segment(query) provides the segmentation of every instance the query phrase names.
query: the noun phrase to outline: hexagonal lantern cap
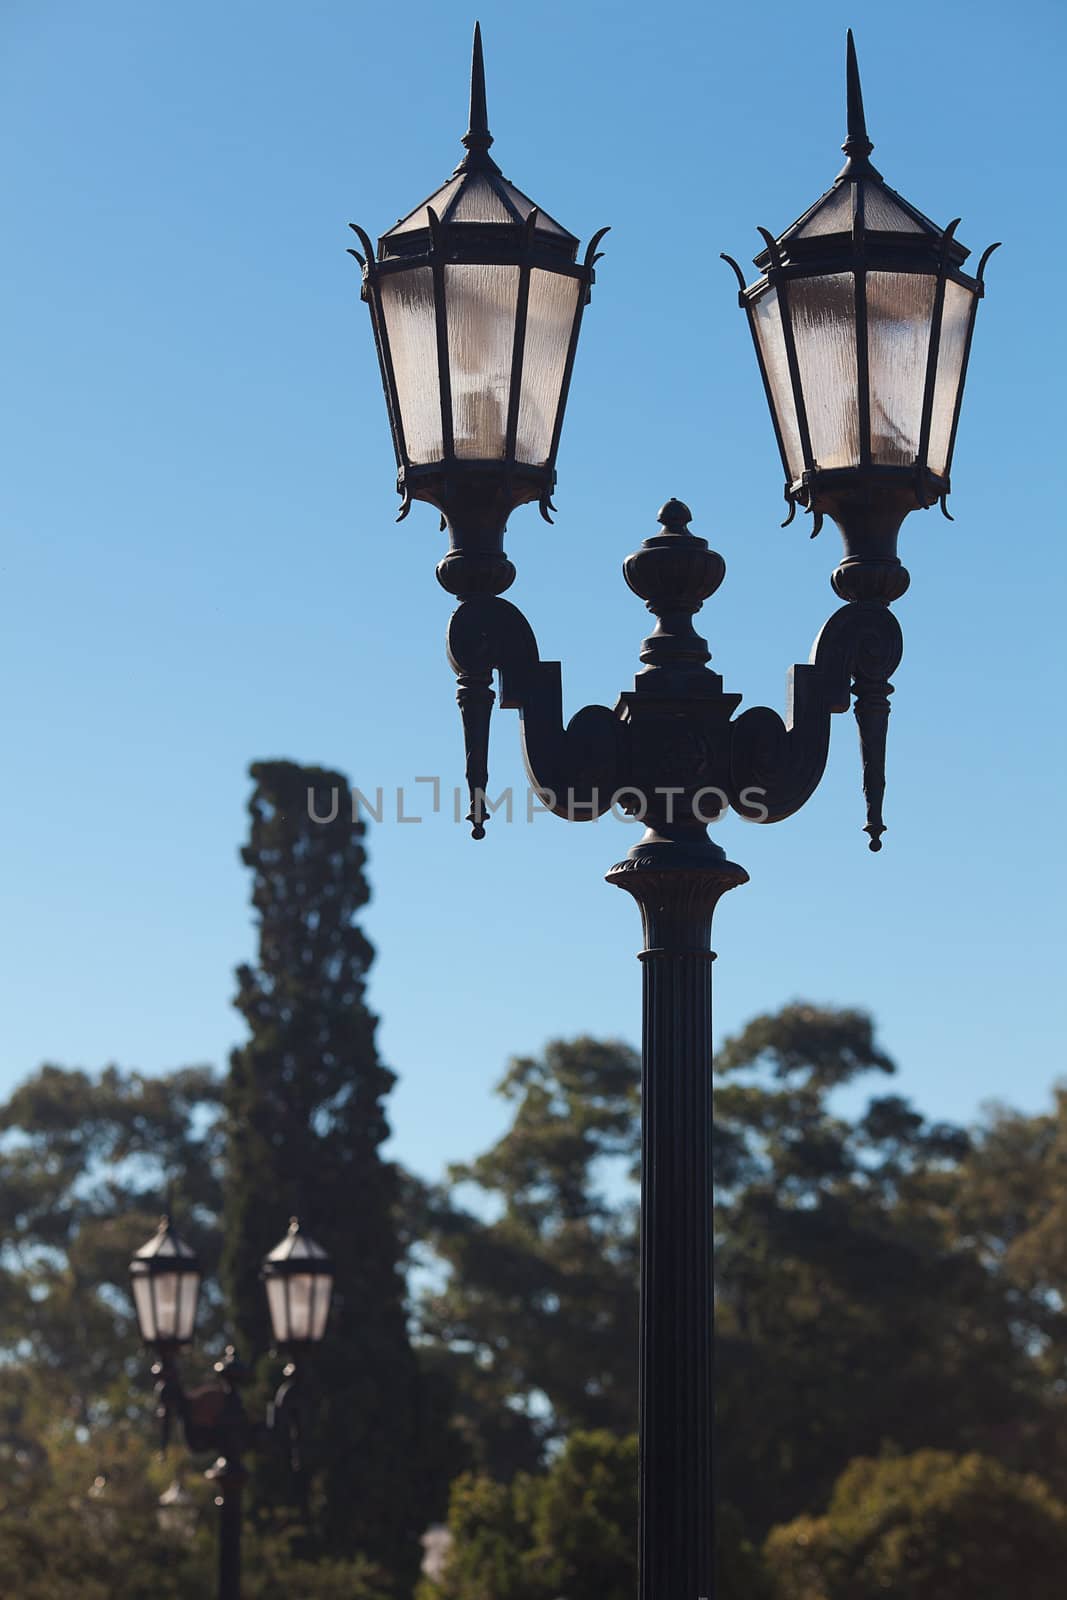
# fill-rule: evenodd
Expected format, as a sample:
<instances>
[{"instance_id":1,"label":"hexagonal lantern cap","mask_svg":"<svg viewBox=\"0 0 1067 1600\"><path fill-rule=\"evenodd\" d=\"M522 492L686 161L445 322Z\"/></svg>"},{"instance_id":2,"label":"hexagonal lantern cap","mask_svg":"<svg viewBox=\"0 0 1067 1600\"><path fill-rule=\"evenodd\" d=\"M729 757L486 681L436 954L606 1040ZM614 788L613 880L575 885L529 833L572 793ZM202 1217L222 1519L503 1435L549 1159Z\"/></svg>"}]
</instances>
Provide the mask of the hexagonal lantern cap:
<instances>
[{"instance_id":1,"label":"hexagonal lantern cap","mask_svg":"<svg viewBox=\"0 0 1067 1600\"><path fill-rule=\"evenodd\" d=\"M873 244L890 239L919 255L927 254L936 261L944 248L951 262L958 267L971 252L931 220L887 184L868 158L874 147L867 134L860 79L852 29L847 30L847 136L842 147L848 159L830 188L776 239L778 255L784 264L802 255L807 259L823 240L829 243L846 235L855 238L862 231ZM770 248L753 259L762 270L773 262Z\"/></svg>"},{"instance_id":2,"label":"hexagonal lantern cap","mask_svg":"<svg viewBox=\"0 0 1067 1600\"><path fill-rule=\"evenodd\" d=\"M480 26L476 23L474 36L469 127L462 140L467 152L449 180L381 237L380 254L404 253L412 248L412 236L430 228L429 208L442 224L525 224L533 211L538 211L533 230L540 239L577 252L578 240L503 176L488 150L494 141L487 124L484 70Z\"/></svg>"}]
</instances>

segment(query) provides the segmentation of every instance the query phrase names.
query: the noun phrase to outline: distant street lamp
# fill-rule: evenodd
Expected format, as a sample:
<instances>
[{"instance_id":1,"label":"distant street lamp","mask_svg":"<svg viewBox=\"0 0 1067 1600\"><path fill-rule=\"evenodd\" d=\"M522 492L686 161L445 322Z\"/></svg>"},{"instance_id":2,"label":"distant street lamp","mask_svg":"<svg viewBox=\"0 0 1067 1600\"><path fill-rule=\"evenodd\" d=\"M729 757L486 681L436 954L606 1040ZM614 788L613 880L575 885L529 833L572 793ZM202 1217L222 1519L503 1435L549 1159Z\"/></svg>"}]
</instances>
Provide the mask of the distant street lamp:
<instances>
[{"instance_id":1,"label":"distant street lamp","mask_svg":"<svg viewBox=\"0 0 1067 1600\"><path fill-rule=\"evenodd\" d=\"M831 581L845 604L824 625L807 664L792 668L787 719L762 706L733 717L742 696L725 692L692 618L724 579L724 560L689 530L690 510L674 498L659 511L660 529L624 562L624 579L658 621L639 652L644 668L613 709L590 705L563 723L560 664L542 661L528 620L501 596L516 576L502 543L513 508L536 499L547 518L569 379L601 229L578 264L578 241L505 179L490 156L480 33L476 26L467 153L445 185L380 238L377 253L360 227L363 296L370 308L396 453L402 517L415 497L439 507L450 538L437 578L460 602L448 626L448 653L458 679L474 837L485 836L489 720L499 673L501 706L519 710L527 771L544 807L569 820L591 820L613 809L646 822L646 834L606 876L637 899L645 925L640 1320L640 1600L696 1600L713 1595L712 1467L713 1253L710 935L717 900L748 877L708 836L707 825L732 808L751 821L778 822L799 809L819 785L828 753L830 718L856 700L871 850L880 849L890 678L902 654L900 630L888 607L909 584L895 550L906 512L944 500L982 270L972 279L961 270L966 250L887 187L871 165L854 50L849 34L847 163L827 194L756 260L763 276L749 289L735 263L786 471L787 499L840 524L846 552Z\"/></svg>"},{"instance_id":2,"label":"distant street lamp","mask_svg":"<svg viewBox=\"0 0 1067 1600\"><path fill-rule=\"evenodd\" d=\"M218 1457L205 1476L216 1485L215 1503L220 1509L218 1600L240 1600L242 1490L247 1477L242 1457L274 1435L286 1441L294 1471L300 1468L295 1354L323 1340L326 1329L333 1285L333 1266L325 1252L302 1232L295 1217L284 1239L268 1255L262 1267L275 1345L289 1356L281 1383L263 1426L247 1416L239 1390L249 1374L230 1345L214 1369L221 1382L186 1391L177 1368L177 1352L193 1340L201 1271L195 1252L176 1235L167 1216L151 1239L134 1254L129 1267L135 1309L143 1342L153 1351L162 1447L166 1449L173 1417L180 1418L188 1448L195 1453L214 1451Z\"/></svg>"}]
</instances>

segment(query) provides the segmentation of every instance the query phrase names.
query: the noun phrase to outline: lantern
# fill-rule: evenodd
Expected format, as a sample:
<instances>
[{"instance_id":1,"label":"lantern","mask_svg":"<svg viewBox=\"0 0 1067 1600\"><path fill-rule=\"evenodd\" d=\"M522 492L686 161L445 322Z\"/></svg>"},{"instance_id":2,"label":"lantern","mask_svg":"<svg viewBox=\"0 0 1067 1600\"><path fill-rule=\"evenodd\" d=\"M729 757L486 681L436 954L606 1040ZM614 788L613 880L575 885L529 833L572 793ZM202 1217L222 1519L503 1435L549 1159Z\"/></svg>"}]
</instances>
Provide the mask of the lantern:
<instances>
[{"instance_id":1,"label":"lantern","mask_svg":"<svg viewBox=\"0 0 1067 1600\"><path fill-rule=\"evenodd\" d=\"M954 236L959 218L943 230L887 185L871 162L852 30L847 39L847 160L831 188L777 239L761 228L767 247L754 261L763 274L750 288L733 258L725 257L737 273L784 467L790 521L798 504L814 513L816 533L826 512L837 520L847 538L859 538L866 554L891 558L899 525L910 510L945 502L976 310L983 293L983 271L994 244L983 254L975 277L962 271L969 252Z\"/></svg>"},{"instance_id":2,"label":"lantern","mask_svg":"<svg viewBox=\"0 0 1067 1600\"><path fill-rule=\"evenodd\" d=\"M352 251L363 267L363 296L370 308L396 454L402 519L415 498L438 506L451 532L451 555L439 567L440 580L455 593L500 592L515 576L502 552L506 518L517 505L536 500L548 521L561 427L584 305L588 299L601 229L578 264L578 240L506 179L491 156L480 29L475 25L469 128L462 141L467 152L448 181L380 238L376 256L367 234L352 224L366 252Z\"/></svg>"},{"instance_id":3,"label":"lantern","mask_svg":"<svg viewBox=\"0 0 1067 1600\"><path fill-rule=\"evenodd\" d=\"M334 1275L333 1265L324 1250L300 1230L298 1219L294 1217L284 1238L267 1256L262 1267L274 1340L281 1347L320 1342L324 1336L331 1301Z\"/></svg>"},{"instance_id":4,"label":"lantern","mask_svg":"<svg viewBox=\"0 0 1067 1600\"><path fill-rule=\"evenodd\" d=\"M171 1227L170 1217L164 1216L152 1238L134 1254L129 1267L134 1304L142 1340L154 1348L189 1344L193 1339L201 1277L200 1263L194 1251L181 1240Z\"/></svg>"}]
</instances>

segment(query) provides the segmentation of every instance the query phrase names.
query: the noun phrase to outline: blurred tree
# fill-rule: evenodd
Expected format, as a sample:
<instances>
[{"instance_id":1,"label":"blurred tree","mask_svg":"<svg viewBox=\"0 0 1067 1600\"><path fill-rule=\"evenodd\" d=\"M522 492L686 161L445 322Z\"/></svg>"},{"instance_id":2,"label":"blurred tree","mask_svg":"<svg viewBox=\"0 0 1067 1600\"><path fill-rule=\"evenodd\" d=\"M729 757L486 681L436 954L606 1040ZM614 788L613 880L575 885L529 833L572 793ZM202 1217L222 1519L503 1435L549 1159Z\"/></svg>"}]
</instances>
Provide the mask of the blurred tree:
<instances>
[{"instance_id":1,"label":"blurred tree","mask_svg":"<svg viewBox=\"0 0 1067 1600\"><path fill-rule=\"evenodd\" d=\"M1067 1509L1037 1477L1016 1474L980 1455L924 1451L905 1458L854 1461L836 1485L826 1515L802 1518L773 1530L766 1543L766 1558L779 1600L880 1600L889 1593L897 1600L975 1600L975 1596L1009 1597L1013 1600L1060 1600L1067 1566Z\"/></svg>"},{"instance_id":2,"label":"blurred tree","mask_svg":"<svg viewBox=\"0 0 1067 1600\"><path fill-rule=\"evenodd\" d=\"M540 1476L519 1472L508 1486L484 1476L465 1475L454 1484L449 1520L452 1542L440 1583L423 1580L418 1600L554 1600L562 1594L569 1600L630 1600L636 1588L636 1439L620 1440L602 1431L573 1434L550 1468Z\"/></svg>"},{"instance_id":3,"label":"blurred tree","mask_svg":"<svg viewBox=\"0 0 1067 1600\"><path fill-rule=\"evenodd\" d=\"M373 952L356 919L368 900L362 822L352 819L349 785L340 773L275 760L252 765L251 837L241 856L252 872L258 939L257 963L239 967L237 1005L251 1032L247 1043L232 1053L226 1096L225 1274L240 1345L255 1360L269 1347L270 1334L259 1270L262 1258L283 1234L290 1213L332 1254L336 1270L336 1309L326 1341L306 1361L310 1479L304 1504L319 1550L341 1557L359 1553L382 1566L401 1594L409 1592L419 1565L419 1536L430 1517L436 1419L424 1399L407 1329L396 1215L399 1176L379 1150L389 1131L383 1103L395 1080L377 1056L374 1018L365 1005L365 983ZM271 1476L271 1504L287 1492L280 1472Z\"/></svg>"},{"instance_id":4,"label":"blurred tree","mask_svg":"<svg viewBox=\"0 0 1067 1600\"><path fill-rule=\"evenodd\" d=\"M633 1184L639 1158L639 1057L623 1044L583 1039L550 1042L541 1057L512 1060L497 1091L516 1108L511 1128L491 1149L472 1163L449 1168L450 1188L433 1197L427 1213L428 1236L448 1278L422 1299L421 1332L457 1386L460 1421L478 1465L503 1479L539 1463L546 1445L579 1429L608 1428L625 1435L636 1425L636 1197ZM468 1185L480 1191L481 1215L458 1207L453 1190Z\"/></svg>"},{"instance_id":5,"label":"blurred tree","mask_svg":"<svg viewBox=\"0 0 1067 1600\"><path fill-rule=\"evenodd\" d=\"M483 1475L465 1474L454 1485L448 1527L451 1542L441 1578L422 1581L417 1600L559 1600L630 1600L637 1587L637 1441L633 1435L623 1440L601 1430L575 1433L541 1474L518 1473L507 1486ZM744 1537L737 1517L727 1512L717 1526L716 1600L769 1600L770 1592L761 1558Z\"/></svg>"},{"instance_id":6,"label":"blurred tree","mask_svg":"<svg viewBox=\"0 0 1067 1600\"><path fill-rule=\"evenodd\" d=\"M1012 1318L1011 1298L1002 1280L971 1250L960 1248L955 1219L961 1168L970 1144L961 1129L926 1121L898 1097L877 1097L852 1121L833 1110L828 1096L866 1071L892 1072L864 1013L796 1005L757 1020L724 1046L717 1064L724 1080L716 1096L721 1177L718 1198L718 1468L722 1484L754 1533L825 1502L833 1483L852 1457L895 1447L998 1448L1005 1426L1038 1416L1045 1402L1027 1343Z\"/></svg>"},{"instance_id":7,"label":"blurred tree","mask_svg":"<svg viewBox=\"0 0 1067 1600\"><path fill-rule=\"evenodd\" d=\"M3 1399L4 1427L9 1434L34 1425L33 1394L40 1389L47 1393L50 1413L61 1402L75 1423L87 1430L123 1413L131 1406L131 1380L142 1396L148 1382L128 1288L130 1253L150 1236L173 1190L182 1230L210 1268L218 1251L217 1224L221 1198L220 1084L207 1068L188 1068L153 1077L109 1067L97 1076L46 1065L15 1091L0 1113L0 1343L8 1376ZM204 1297L202 1326L209 1339L217 1327L218 1305L209 1288Z\"/></svg>"}]
</instances>

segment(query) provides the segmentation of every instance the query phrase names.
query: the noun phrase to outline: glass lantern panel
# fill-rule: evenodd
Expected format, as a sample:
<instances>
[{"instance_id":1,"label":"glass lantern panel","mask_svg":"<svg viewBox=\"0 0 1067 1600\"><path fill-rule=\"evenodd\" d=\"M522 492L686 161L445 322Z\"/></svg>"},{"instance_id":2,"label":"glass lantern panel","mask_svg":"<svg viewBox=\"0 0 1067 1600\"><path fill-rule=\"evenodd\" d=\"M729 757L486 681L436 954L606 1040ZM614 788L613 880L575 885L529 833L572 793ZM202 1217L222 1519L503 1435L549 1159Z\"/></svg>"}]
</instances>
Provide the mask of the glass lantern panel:
<instances>
[{"instance_id":1,"label":"glass lantern panel","mask_svg":"<svg viewBox=\"0 0 1067 1600\"><path fill-rule=\"evenodd\" d=\"M288 1342L289 1334L288 1312L286 1294L286 1280L283 1275L266 1277L265 1282L269 1313L274 1340L281 1346Z\"/></svg>"},{"instance_id":2,"label":"glass lantern panel","mask_svg":"<svg viewBox=\"0 0 1067 1600\"><path fill-rule=\"evenodd\" d=\"M469 459L501 459L505 452L519 277L519 266L463 263L444 267L454 444L457 457Z\"/></svg>"},{"instance_id":3,"label":"glass lantern panel","mask_svg":"<svg viewBox=\"0 0 1067 1600\"><path fill-rule=\"evenodd\" d=\"M516 219L484 176L477 176L467 182L447 220L451 222L469 222L514 223Z\"/></svg>"},{"instance_id":4,"label":"glass lantern panel","mask_svg":"<svg viewBox=\"0 0 1067 1600\"><path fill-rule=\"evenodd\" d=\"M178 1288L177 1338L185 1343L191 1341L194 1333L200 1283L199 1274L186 1272L181 1275Z\"/></svg>"},{"instance_id":5,"label":"glass lantern panel","mask_svg":"<svg viewBox=\"0 0 1067 1600\"><path fill-rule=\"evenodd\" d=\"M789 287L789 304L813 455L818 466L825 469L850 467L859 463L859 433L854 274L848 272L791 280Z\"/></svg>"},{"instance_id":6,"label":"glass lantern panel","mask_svg":"<svg viewBox=\"0 0 1067 1600\"><path fill-rule=\"evenodd\" d=\"M432 207L440 220L449 203L458 191L462 180L457 176L451 180L427 201L406 217L402 219L389 230L389 235L398 235L429 228L428 207Z\"/></svg>"},{"instance_id":7,"label":"glass lantern panel","mask_svg":"<svg viewBox=\"0 0 1067 1600\"><path fill-rule=\"evenodd\" d=\"M788 475L791 481L801 477L804 465L776 288L771 288L750 309L771 393L772 405L785 450Z\"/></svg>"},{"instance_id":8,"label":"glass lantern panel","mask_svg":"<svg viewBox=\"0 0 1067 1600\"><path fill-rule=\"evenodd\" d=\"M867 312L871 445L872 462L887 465L909 465L917 458L936 280L932 275L884 272L867 273Z\"/></svg>"},{"instance_id":9,"label":"glass lantern panel","mask_svg":"<svg viewBox=\"0 0 1067 1600\"><path fill-rule=\"evenodd\" d=\"M310 1337L316 1342L321 1340L325 1334L332 1295L332 1278L326 1274L318 1274L314 1280L314 1298L311 1319Z\"/></svg>"},{"instance_id":10,"label":"glass lantern panel","mask_svg":"<svg viewBox=\"0 0 1067 1600\"><path fill-rule=\"evenodd\" d=\"M180 1275L172 1272L153 1274L154 1304L156 1338L161 1341L173 1341L178 1339L180 1287Z\"/></svg>"},{"instance_id":11,"label":"glass lantern panel","mask_svg":"<svg viewBox=\"0 0 1067 1600\"><path fill-rule=\"evenodd\" d=\"M142 1339L147 1343L154 1343L157 1338L155 1309L152 1292L151 1280L148 1275L132 1277L131 1284L135 1309Z\"/></svg>"},{"instance_id":12,"label":"glass lantern panel","mask_svg":"<svg viewBox=\"0 0 1067 1600\"><path fill-rule=\"evenodd\" d=\"M311 1334L312 1318L311 1319L314 1278L312 1274L298 1273L287 1278L286 1283L288 1294L288 1336L290 1341L299 1342L308 1340Z\"/></svg>"},{"instance_id":13,"label":"glass lantern panel","mask_svg":"<svg viewBox=\"0 0 1067 1600\"><path fill-rule=\"evenodd\" d=\"M947 474L952 440L952 428L974 300L973 292L950 279L945 282L945 294L936 375L927 461L931 471L940 474Z\"/></svg>"},{"instance_id":14,"label":"glass lantern panel","mask_svg":"<svg viewBox=\"0 0 1067 1600\"><path fill-rule=\"evenodd\" d=\"M836 189L799 231L797 237L804 238L820 236L837 232L851 232L853 223L853 203L854 183L846 182Z\"/></svg>"},{"instance_id":15,"label":"glass lantern panel","mask_svg":"<svg viewBox=\"0 0 1067 1600\"><path fill-rule=\"evenodd\" d=\"M864 225L867 231L882 231L920 233L924 231L919 223L884 189L877 185L865 183L863 187Z\"/></svg>"},{"instance_id":16,"label":"glass lantern panel","mask_svg":"<svg viewBox=\"0 0 1067 1600\"><path fill-rule=\"evenodd\" d=\"M516 441L516 460L540 466L548 461L563 385L568 351L578 301L579 279L540 269L532 269L530 278L520 400Z\"/></svg>"},{"instance_id":17,"label":"glass lantern panel","mask_svg":"<svg viewBox=\"0 0 1067 1600\"><path fill-rule=\"evenodd\" d=\"M505 180L498 180L501 188L524 222L534 207L533 201ZM535 231L541 231L563 237L571 237L564 228L539 208Z\"/></svg>"},{"instance_id":18,"label":"glass lantern panel","mask_svg":"<svg viewBox=\"0 0 1067 1600\"><path fill-rule=\"evenodd\" d=\"M384 275L378 280L387 336L393 364L400 415L409 459L416 464L441 460L443 451L440 392L432 268L420 267L412 270Z\"/></svg>"}]
</instances>

